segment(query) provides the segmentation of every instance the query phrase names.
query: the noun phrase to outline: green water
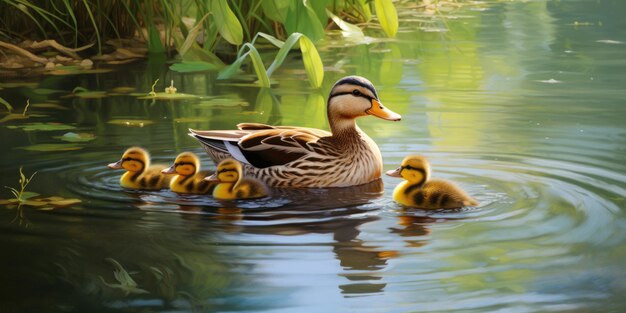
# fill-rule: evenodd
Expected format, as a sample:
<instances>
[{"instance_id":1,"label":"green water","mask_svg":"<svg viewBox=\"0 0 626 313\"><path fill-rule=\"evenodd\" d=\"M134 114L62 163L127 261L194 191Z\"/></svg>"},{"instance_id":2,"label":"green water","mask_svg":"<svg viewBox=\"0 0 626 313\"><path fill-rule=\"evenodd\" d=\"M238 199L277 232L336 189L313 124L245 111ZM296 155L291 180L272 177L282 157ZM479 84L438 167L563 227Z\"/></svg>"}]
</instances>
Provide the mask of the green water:
<instances>
[{"instance_id":1,"label":"green water","mask_svg":"<svg viewBox=\"0 0 626 313\"><path fill-rule=\"evenodd\" d=\"M296 53L273 77L275 83L270 91L253 87L253 76L239 76L238 80L218 81L215 73L181 75L171 71L159 60L120 67L111 73L2 80L0 96L11 101L19 112L30 98L29 119L1 122L0 185L17 186L19 166L28 174L38 171L27 190L83 200L80 205L48 211L0 209L0 312L551 312L622 312L626 310L626 55L626 1L573 1L487 2L432 15L418 10L401 10L401 29L397 40L375 40L368 45L349 44L336 33L318 46L327 69L322 91L310 90ZM397 180L385 176L382 182L353 188L277 191L268 199L223 204L207 196L180 196L170 192L126 192L117 185L120 173L106 168L106 164L116 161L127 146L141 145L151 150L155 162L170 163L180 151L193 151L201 155L204 169L215 168L196 142L187 135L187 129L229 129L242 121L326 128L325 98L334 80L353 74L365 76L377 86L383 104L404 116L399 124L368 117L358 123L378 144L384 157L385 170L395 168L406 154L419 153L429 157L436 177L453 180L482 203L479 207L450 212L429 212L401 208L390 199ZM106 92L127 85L145 93L157 77L162 88L173 79L179 91L204 98L177 102L141 100L127 94L93 99L66 97L77 86ZM129 272L136 285L124 289L114 276L116 269L113 259ZM93 134L93 141L69 143L56 138L68 132ZM27 130L30 123L58 123L71 129ZM0 198L10 198L9 190L3 190Z\"/></svg>"}]
</instances>

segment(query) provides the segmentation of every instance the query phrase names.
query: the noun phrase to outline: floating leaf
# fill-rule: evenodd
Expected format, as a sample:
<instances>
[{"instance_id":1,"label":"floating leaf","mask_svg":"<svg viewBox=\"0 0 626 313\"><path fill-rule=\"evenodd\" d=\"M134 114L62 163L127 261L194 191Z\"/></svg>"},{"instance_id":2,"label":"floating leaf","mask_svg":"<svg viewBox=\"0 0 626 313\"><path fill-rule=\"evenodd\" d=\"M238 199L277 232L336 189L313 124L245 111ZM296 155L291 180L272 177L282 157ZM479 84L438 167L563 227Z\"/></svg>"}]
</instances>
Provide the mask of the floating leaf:
<instances>
[{"instance_id":1,"label":"floating leaf","mask_svg":"<svg viewBox=\"0 0 626 313\"><path fill-rule=\"evenodd\" d=\"M54 103L36 103L38 104L34 104L30 105L34 108L51 109L65 110L68 110L68 108L58 104Z\"/></svg>"},{"instance_id":2,"label":"floating leaf","mask_svg":"<svg viewBox=\"0 0 626 313\"><path fill-rule=\"evenodd\" d=\"M170 70L184 73L197 72L208 71L217 69L216 65L208 62L200 61L182 61L184 62L174 64L170 66Z\"/></svg>"},{"instance_id":3,"label":"floating leaf","mask_svg":"<svg viewBox=\"0 0 626 313\"><path fill-rule=\"evenodd\" d=\"M391 0L375 0L375 7L377 16L381 26L387 35L389 37L394 38L398 30L398 18L396 10Z\"/></svg>"},{"instance_id":4,"label":"floating leaf","mask_svg":"<svg viewBox=\"0 0 626 313\"><path fill-rule=\"evenodd\" d=\"M158 92L150 95L140 94L142 95L136 98L144 100L146 99L163 100L182 100L195 99L200 98L199 96L190 94L180 93L176 93L174 94L162 92Z\"/></svg>"},{"instance_id":5,"label":"floating leaf","mask_svg":"<svg viewBox=\"0 0 626 313\"><path fill-rule=\"evenodd\" d=\"M111 90L111 92L115 93L124 94L128 94L135 91L137 89L134 87L126 87L122 86L120 87L116 87Z\"/></svg>"},{"instance_id":6,"label":"floating leaf","mask_svg":"<svg viewBox=\"0 0 626 313\"><path fill-rule=\"evenodd\" d=\"M154 123L153 121L149 120L140 120L120 119L115 119L107 122L107 123L115 125L119 125L133 127L143 127Z\"/></svg>"},{"instance_id":7,"label":"floating leaf","mask_svg":"<svg viewBox=\"0 0 626 313\"><path fill-rule=\"evenodd\" d=\"M82 146L75 144L34 144L36 145L32 145L25 147L21 147L17 148L20 149L30 151L42 151L46 152L59 151L70 151L79 150L83 148Z\"/></svg>"},{"instance_id":8,"label":"floating leaf","mask_svg":"<svg viewBox=\"0 0 626 313\"><path fill-rule=\"evenodd\" d=\"M241 24L233 12L228 5L227 1L220 0L216 1L211 1L211 11L215 19L215 23L218 27L219 34L228 42L235 45L241 45L243 41L243 32Z\"/></svg>"},{"instance_id":9,"label":"floating leaf","mask_svg":"<svg viewBox=\"0 0 626 313\"><path fill-rule=\"evenodd\" d=\"M16 126L7 126L7 128L15 129L17 128L21 128L25 131L47 131L68 130L75 129L75 127L70 125L58 123L54 123L50 122L52 123L30 123L22 125Z\"/></svg>"},{"instance_id":10,"label":"floating leaf","mask_svg":"<svg viewBox=\"0 0 626 313\"><path fill-rule=\"evenodd\" d=\"M77 133L70 132L66 133L62 136L56 136L52 138L58 139L69 142L86 142L94 140L96 138L94 134L88 133Z\"/></svg>"}]
</instances>

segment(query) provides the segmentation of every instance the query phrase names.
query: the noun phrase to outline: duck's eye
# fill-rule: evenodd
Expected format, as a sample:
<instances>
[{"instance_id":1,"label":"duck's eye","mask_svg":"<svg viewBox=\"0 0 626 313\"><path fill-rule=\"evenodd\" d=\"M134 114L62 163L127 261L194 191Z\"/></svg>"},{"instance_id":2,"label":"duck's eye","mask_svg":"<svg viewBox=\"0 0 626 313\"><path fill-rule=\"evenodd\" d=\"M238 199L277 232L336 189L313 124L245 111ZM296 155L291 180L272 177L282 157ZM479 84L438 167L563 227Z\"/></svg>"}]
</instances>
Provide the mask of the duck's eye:
<instances>
[{"instance_id":1,"label":"duck's eye","mask_svg":"<svg viewBox=\"0 0 626 313\"><path fill-rule=\"evenodd\" d=\"M361 94L362 93L358 90L356 89L352 91L352 94L355 96L360 96Z\"/></svg>"}]
</instances>

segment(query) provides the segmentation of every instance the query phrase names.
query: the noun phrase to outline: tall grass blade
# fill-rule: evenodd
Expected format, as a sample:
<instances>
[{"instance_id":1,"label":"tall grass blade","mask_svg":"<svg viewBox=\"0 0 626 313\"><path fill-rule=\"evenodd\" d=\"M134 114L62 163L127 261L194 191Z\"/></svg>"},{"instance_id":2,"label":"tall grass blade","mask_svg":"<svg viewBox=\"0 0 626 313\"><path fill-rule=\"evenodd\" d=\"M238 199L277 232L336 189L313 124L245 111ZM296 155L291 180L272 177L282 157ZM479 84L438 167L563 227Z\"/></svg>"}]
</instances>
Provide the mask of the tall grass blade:
<instances>
[{"instance_id":1,"label":"tall grass blade","mask_svg":"<svg viewBox=\"0 0 626 313\"><path fill-rule=\"evenodd\" d=\"M389 37L394 38L398 30L398 18L396 10L391 0L375 0L375 7L377 16L381 26L387 35Z\"/></svg>"},{"instance_id":2,"label":"tall grass blade","mask_svg":"<svg viewBox=\"0 0 626 313\"><path fill-rule=\"evenodd\" d=\"M87 1L88 0L82 0L83 4L89 16L91 22L94 29L94 32L96 36L98 48L98 53L102 53L102 45L100 35L100 31L97 24L93 14L91 10L90 5Z\"/></svg>"},{"instance_id":3,"label":"tall grass blade","mask_svg":"<svg viewBox=\"0 0 626 313\"><path fill-rule=\"evenodd\" d=\"M211 0L211 11L215 19L215 23L218 27L218 31L223 38L230 43L236 45L241 45L243 41L243 32L241 24L225 0Z\"/></svg>"},{"instance_id":4,"label":"tall grass blade","mask_svg":"<svg viewBox=\"0 0 626 313\"><path fill-rule=\"evenodd\" d=\"M267 76L271 76L276 69L282 64L286 57L288 53L292 48L300 39L303 35L299 33L294 33L289 36L280 49L273 62L269 67L267 71Z\"/></svg>"},{"instance_id":5,"label":"tall grass blade","mask_svg":"<svg viewBox=\"0 0 626 313\"><path fill-rule=\"evenodd\" d=\"M202 30L203 22L209 15L211 13L208 13L204 15L188 33L186 38L182 45L183 46L178 47L178 51L180 55L185 55L186 53L196 41L196 39L201 30Z\"/></svg>"},{"instance_id":6,"label":"tall grass blade","mask_svg":"<svg viewBox=\"0 0 626 313\"><path fill-rule=\"evenodd\" d=\"M344 36L349 37L349 36L356 37L364 37L364 35L361 29L357 26L353 24L346 22L328 10L325 11L328 15L339 28L344 32Z\"/></svg>"},{"instance_id":7,"label":"tall grass blade","mask_svg":"<svg viewBox=\"0 0 626 313\"><path fill-rule=\"evenodd\" d=\"M268 76L266 70L259 53L257 49L252 45L248 43L243 45L249 49L249 55L252 59L253 67L258 78L260 83L261 87L265 87L270 88L270 81Z\"/></svg>"},{"instance_id":8,"label":"tall grass blade","mask_svg":"<svg viewBox=\"0 0 626 313\"><path fill-rule=\"evenodd\" d=\"M281 49L284 44L284 42L280 40L275 37L265 33L260 32L256 34L264 38L277 47Z\"/></svg>"}]
</instances>

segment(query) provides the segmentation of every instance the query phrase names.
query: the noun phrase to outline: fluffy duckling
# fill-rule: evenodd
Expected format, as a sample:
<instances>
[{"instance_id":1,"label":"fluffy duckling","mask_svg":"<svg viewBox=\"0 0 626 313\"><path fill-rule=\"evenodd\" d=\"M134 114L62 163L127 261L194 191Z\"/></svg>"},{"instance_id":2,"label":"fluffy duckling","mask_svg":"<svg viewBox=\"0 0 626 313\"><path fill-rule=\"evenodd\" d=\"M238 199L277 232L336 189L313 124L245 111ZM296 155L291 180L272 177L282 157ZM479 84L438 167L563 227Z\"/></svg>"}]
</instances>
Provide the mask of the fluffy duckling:
<instances>
[{"instance_id":1,"label":"fluffy duckling","mask_svg":"<svg viewBox=\"0 0 626 313\"><path fill-rule=\"evenodd\" d=\"M169 186L172 191L177 193L200 194L205 194L211 191L214 186L215 188L215 183L204 180L206 176L207 172L200 172L200 160L193 152L183 152L177 156L174 163L171 167L162 170L162 174L177 174L171 181Z\"/></svg>"},{"instance_id":2,"label":"fluffy duckling","mask_svg":"<svg viewBox=\"0 0 626 313\"><path fill-rule=\"evenodd\" d=\"M169 184L170 177L161 173L161 170L166 166L158 165L150 166L150 155L145 149L138 147L131 147L125 151L121 159L117 162L108 164L108 167L112 169L124 169L127 171L120 177L120 185L125 188L133 189L156 190L167 188Z\"/></svg>"},{"instance_id":3,"label":"fluffy duckling","mask_svg":"<svg viewBox=\"0 0 626 313\"><path fill-rule=\"evenodd\" d=\"M412 155L405 158L402 162L401 166L395 170L391 170L385 173L393 177L400 177L406 180L400 183L395 189L393 193L393 199L402 205L424 209L447 209L460 208L464 206L475 206L479 204L476 200L467 195L463 190L451 182L443 180L430 180L430 166L428 160L422 156Z\"/></svg>"},{"instance_id":4,"label":"fluffy duckling","mask_svg":"<svg viewBox=\"0 0 626 313\"><path fill-rule=\"evenodd\" d=\"M258 180L251 178L244 178L242 166L239 162L230 158L226 158L218 164L216 173L211 176L206 178L206 180L213 181L218 180L219 182L213 190L213 197L217 199L227 200L242 199L247 199L264 197L268 195L268 190L264 183Z\"/></svg>"}]
</instances>

